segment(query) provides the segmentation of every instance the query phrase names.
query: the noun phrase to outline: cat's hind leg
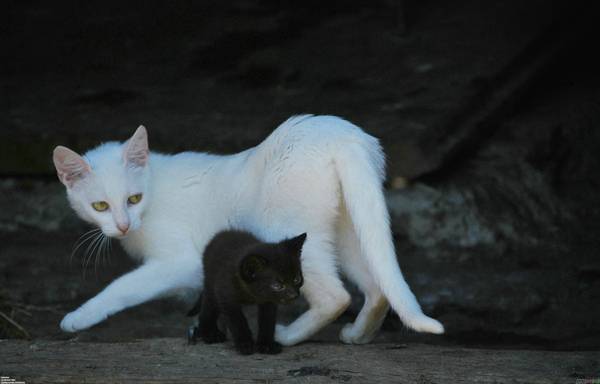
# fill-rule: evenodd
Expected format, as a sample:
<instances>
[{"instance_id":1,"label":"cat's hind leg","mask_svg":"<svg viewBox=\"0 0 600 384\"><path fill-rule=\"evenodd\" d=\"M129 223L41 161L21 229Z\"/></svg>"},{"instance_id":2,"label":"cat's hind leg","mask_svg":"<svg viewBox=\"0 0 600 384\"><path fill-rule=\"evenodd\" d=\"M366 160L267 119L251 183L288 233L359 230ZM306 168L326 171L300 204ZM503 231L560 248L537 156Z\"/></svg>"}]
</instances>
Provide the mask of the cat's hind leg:
<instances>
[{"instance_id":1,"label":"cat's hind leg","mask_svg":"<svg viewBox=\"0 0 600 384\"><path fill-rule=\"evenodd\" d=\"M350 303L350 297L338 275L335 255L332 249L331 243L323 239L318 239L313 236L309 235L302 251L302 268L304 279L304 284L301 291L311 308L287 326L277 325L275 339L280 343L287 346L296 344L307 339L344 312Z\"/></svg>"},{"instance_id":2,"label":"cat's hind leg","mask_svg":"<svg viewBox=\"0 0 600 384\"><path fill-rule=\"evenodd\" d=\"M343 271L348 278L357 285L360 290L364 293L364 303L354 322L346 324L342 329L339 336L341 341L348 344L362 344L369 343L376 335L382 324L389 309L389 305L387 300L374 280L364 259L360 253L360 246L353 227L352 223L347 215L341 214L338 224L338 232L337 243L340 255L340 263Z\"/></svg>"}]
</instances>

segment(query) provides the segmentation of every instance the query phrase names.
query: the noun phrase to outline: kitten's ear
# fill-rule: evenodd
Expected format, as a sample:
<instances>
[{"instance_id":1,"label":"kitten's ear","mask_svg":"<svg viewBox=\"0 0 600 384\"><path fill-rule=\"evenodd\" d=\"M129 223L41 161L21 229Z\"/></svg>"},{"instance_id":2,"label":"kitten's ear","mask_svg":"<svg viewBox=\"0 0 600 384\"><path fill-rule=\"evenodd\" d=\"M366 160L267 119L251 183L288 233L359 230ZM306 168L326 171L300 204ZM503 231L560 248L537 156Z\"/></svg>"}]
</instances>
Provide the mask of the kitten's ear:
<instances>
[{"instance_id":1,"label":"kitten's ear","mask_svg":"<svg viewBox=\"0 0 600 384\"><path fill-rule=\"evenodd\" d=\"M149 155L149 149L148 145L147 132L145 126L139 126L131 138L125 143L123 155L124 159L127 164L136 165L134 166L144 167L147 163Z\"/></svg>"},{"instance_id":2,"label":"kitten's ear","mask_svg":"<svg viewBox=\"0 0 600 384\"><path fill-rule=\"evenodd\" d=\"M57 173L59 179L67 188L71 188L75 182L82 179L91 173L91 168L85 159L75 152L63 146L57 146L53 152L53 160Z\"/></svg>"},{"instance_id":3,"label":"kitten's ear","mask_svg":"<svg viewBox=\"0 0 600 384\"><path fill-rule=\"evenodd\" d=\"M295 254L300 255L304 243L307 237L307 233L304 233L300 235L290 239L285 240L284 243L285 247L292 253Z\"/></svg>"},{"instance_id":4,"label":"kitten's ear","mask_svg":"<svg viewBox=\"0 0 600 384\"><path fill-rule=\"evenodd\" d=\"M259 255L255 254L249 254L242 259L241 268L241 273L244 280L249 281L253 281L256 277L257 272L261 271L267 264L267 260L263 257Z\"/></svg>"}]
</instances>

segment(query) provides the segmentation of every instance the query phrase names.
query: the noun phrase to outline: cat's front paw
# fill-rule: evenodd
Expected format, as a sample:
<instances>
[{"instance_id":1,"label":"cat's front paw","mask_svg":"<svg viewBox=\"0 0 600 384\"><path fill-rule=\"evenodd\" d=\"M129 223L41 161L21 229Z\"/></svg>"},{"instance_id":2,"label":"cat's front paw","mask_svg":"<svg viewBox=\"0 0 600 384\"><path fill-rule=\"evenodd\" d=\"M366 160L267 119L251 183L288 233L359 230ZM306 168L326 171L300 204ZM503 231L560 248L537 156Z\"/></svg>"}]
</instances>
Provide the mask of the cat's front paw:
<instances>
[{"instance_id":1,"label":"cat's front paw","mask_svg":"<svg viewBox=\"0 0 600 384\"><path fill-rule=\"evenodd\" d=\"M68 314L63 318L60 324L61 329L66 332L75 332L83 330L88 328L106 319L108 315L84 308L80 308Z\"/></svg>"},{"instance_id":2,"label":"cat's front paw","mask_svg":"<svg viewBox=\"0 0 600 384\"><path fill-rule=\"evenodd\" d=\"M218 330L214 330L214 331L204 334L201 335L202 339L206 344L221 343L225 341L226 341L226 335L222 332Z\"/></svg>"},{"instance_id":3,"label":"cat's front paw","mask_svg":"<svg viewBox=\"0 0 600 384\"><path fill-rule=\"evenodd\" d=\"M279 354L282 350L282 345L277 342L271 342L269 343L257 343L256 347L258 352L264 354Z\"/></svg>"},{"instance_id":4,"label":"cat's front paw","mask_svg":"<svg viewBox=\"0 0 600 384\"><path fill-rule=\"evenodd\" d=\"M238 352L243 355L248 355L253 354L255 350L253 341L244 341L242 342L236 342L235 346Z\"/></svg>"},{"instance_id":5,"label":"cat's front paw","mask_svg":"<svg viewBox=\"0 0 600 384\"><path fill-rule=\"evenodd\" d=\"M282 324L277 324L275 329L275 333L274 337L277 342L285 346L290 346L296 344L298 341L294 336L292 331L289 326L281 325Z\"/></svg>"}]
</instances>

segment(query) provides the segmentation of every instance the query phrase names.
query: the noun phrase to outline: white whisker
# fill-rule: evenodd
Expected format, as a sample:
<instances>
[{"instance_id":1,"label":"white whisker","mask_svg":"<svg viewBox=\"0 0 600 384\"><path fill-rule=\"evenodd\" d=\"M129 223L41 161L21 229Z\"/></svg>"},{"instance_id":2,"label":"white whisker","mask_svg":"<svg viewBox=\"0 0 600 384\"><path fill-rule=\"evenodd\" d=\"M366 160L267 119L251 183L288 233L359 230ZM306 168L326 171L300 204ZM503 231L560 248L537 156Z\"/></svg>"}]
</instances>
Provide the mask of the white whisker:
<instances>
[{"instance_id":1,"label":"white whisker","mask_svg":"<svg viewBox=\"0 0 600 384\"><path fill-rule=\"evenodd\" d=\"M103 234L100 242L95 253L95 259L94 264L96 277L97 275L97 271L99 260L100 259L102 258L102 254L104 251L105 244L107 236Z\"/></svg>"},{"instance_id":2,"label":"white whisker","mask_svg":"<svg viewBox=\"0 0 600 384\"><path fill-rule=\"evenodd\" d=\"M113 250L112 243L112 238L109 237L108 240L108 255L107 259L108 261L108 265L111 266L111 259Z\"/></svg>"},{"instance_id":3,"label":"white whisker","mask_svg":"<svg viewBox=\"0 0 600 384\"><path fill-rule=\"evenodd\" d=\"M96 276L97 278L97 267L96 263L97 259L97 254L99 247L101 244L105 234L101 234L96 242L95 246L93 247L89 257L89 263L94 262L94 268Z\"/></svg>"},{"instance_id":4,"label":"white whisker","mask_svg":"<svg viewBox=\"0 0 600 384\"><path fill-rule=\"evenodd\" d=\"M90 262L94 252L90 252L90 250L94 250L97 244L103 235L101 231L100 233L96 235L94 239L90 244L86 250L86 254L84 255L83 266L83 279L85 279L86 270L89 263Z\"/></svg>"},{"instance_id":5,"label":"white whisker","mask_svg":"<svg viewBox=\"0 0 600 384\"><path fill-rule=\"evenodd\" d=\"M74 256L82 245L84 245L87 241L91 240L94 236L100 229L96 228L89 231L88 231L79 237L78 239L74 244L73 249L71 253L69 263L72 263L72 260Z\"/></svg>"},{"instance_id":6,"label":"white whisker","mask_svg":"<svg viewBox=\"0 0 600 384\"><path fill-rule=\"evenodd\" d=\"M102 246L104 239L104 235L102 235L97 245L94 249L92 256L94 263L94 272L96 276L96 278L98 277L97 274L98 254L99 251Z\"/></svg>"},{"instance_id":7,"label":"white whisker","mask_svg":"<svg viewBox=\"0 0 600 384\"><path fill-rule=\"evenodd\" d=\"M105 266L105 261L107 246L108 238L106 235L103 239L101 246L100 255L99 253L100 264L103 266Z\"/></svg>"},{"instance_id":8,"label":"white whisker","mask_svg":"<svg viewBox=\"0 0 600 384\"><path fill-rule=\"evenodd\" d=\"M91 239L86 249L83 254L82 261L82 265L83 265L90 250L92 246L97 239L99 235L98 231L91 236Z\"/></svg>"}]
</instances>

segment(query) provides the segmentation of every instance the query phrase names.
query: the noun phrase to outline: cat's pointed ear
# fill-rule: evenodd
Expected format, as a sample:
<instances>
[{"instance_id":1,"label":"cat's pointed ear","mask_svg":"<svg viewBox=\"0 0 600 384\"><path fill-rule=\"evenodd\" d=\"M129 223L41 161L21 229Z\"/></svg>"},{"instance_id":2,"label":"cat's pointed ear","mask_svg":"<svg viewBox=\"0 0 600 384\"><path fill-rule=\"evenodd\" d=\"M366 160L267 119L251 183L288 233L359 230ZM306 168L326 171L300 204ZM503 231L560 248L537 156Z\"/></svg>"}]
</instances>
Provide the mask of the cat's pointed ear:
<instances>
[{"instance_id":1,"label":"cat's pointed ear","mask_svg":"<svg viewBox=\"0 0 600 384\"><path fill-rule=\"evenodd\" d=\"M241 268L241 274L243 279L248 282L252 281L256 278L256 274L266 267L267 261L263 256L256 254L250 253L242 259Z\"/></svg>"},{"instance_id":2,"label":"cat's pointed ear","mask_svg":"<svg viewBox=\"0 0 600 384\"><path fill-rule=\"evenodd\" d=\"M68 148L61 146L57 146L53 152L53 160L57 173L59 179L66 187L71 188L77 181L82 179L91 173L91 168L85 159L81 156Z\"/></svg>"},{"instance_id":3,"label":"cat's pointed ear","mask_svg":"<svg viewBox=\"0 0 600 384\"><path fill-rule=\"evenodd\" d=\"M145 126L139 126L131 138L125 143L123 155L126 164L128 164L140 167L144 167L147 163L149 155L149 151L147 133Z\"/></svg>"},{"instance_id":4,"label":"cat's pointed ear","mask_svg":"<svg viewBox=\"0 0 600 384\"><path fill-rule=\"evenodd\" d=\"M300 255L304 243L307 237L307 233L304 233L300 235L290 239L285 240L284 243L285 247L292 253L295 254Z\"/></svg>"}]
</instances>

